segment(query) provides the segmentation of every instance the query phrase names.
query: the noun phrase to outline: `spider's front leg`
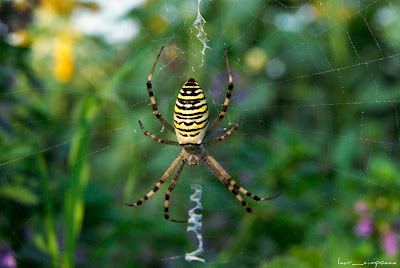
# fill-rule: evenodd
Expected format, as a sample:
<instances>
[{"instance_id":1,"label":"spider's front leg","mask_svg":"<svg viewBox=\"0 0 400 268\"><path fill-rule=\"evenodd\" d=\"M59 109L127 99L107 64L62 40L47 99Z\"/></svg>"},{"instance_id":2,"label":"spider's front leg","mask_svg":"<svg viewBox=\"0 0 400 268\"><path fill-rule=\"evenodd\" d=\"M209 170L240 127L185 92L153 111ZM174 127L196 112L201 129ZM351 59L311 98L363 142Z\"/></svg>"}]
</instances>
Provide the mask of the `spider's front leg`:
<instances>
[{"instance_id":1,"label":"spider's front leg","mask_svg":"<svg viewBox=\"0 0 400 268\"><path fill-rule=\"evenodd\" d=\"M151 80L157 63L164 47L165 46L162 46L157 56L154 64L148 77L147 86L147 88L150 99L152 105L153 111L154 114L161 123L168 129L173 133L175 133L175 129L169 124L161 114L158 109L154 95L152 89L152 85Z\"/></svg>"},{"instance_id":2,"label":"spider's front leg","mask_svg":"<svg viewBox=\"0 0 400 268\"><path fill-rule=\"evenodd\" d=\"M160 143L165 144L179 146L181 145L177 142L163 139L157 137L146 130L143 126L140 120L139 119L139 124L144 134L154 140Z\"/></svg>"},{"instance_id":3,"label":"spider's front leg","mask_svg":"<svg viewBox=\"0 0 400 268\"><path fill-rule=\"evenodd\" d=\"M228 71L228 80L229 82L228 89L226 97L224 101L223 107L220 113L214 122L211 126L207 131L206 135L207 135L211 134L220 123L224 117L228 108L229 103L230 99L233 89L233 81L229 64L226 48L224 48L224 53Z\"/></svg>"},{"instance_id":4,"label":"spider's front leg","mask_svg":"<svg viewBox=\"0 0 400 268\"><path fill-rule=\"evenodd\" d=\"M238 120L236 124L228 131L223 135L219 137L204 143L204 147L205 146L219 142L223 140L233 133L235 131L236 131L240 123L242 116L243 115L240 115Z\"/></svg>"}]
</instances>

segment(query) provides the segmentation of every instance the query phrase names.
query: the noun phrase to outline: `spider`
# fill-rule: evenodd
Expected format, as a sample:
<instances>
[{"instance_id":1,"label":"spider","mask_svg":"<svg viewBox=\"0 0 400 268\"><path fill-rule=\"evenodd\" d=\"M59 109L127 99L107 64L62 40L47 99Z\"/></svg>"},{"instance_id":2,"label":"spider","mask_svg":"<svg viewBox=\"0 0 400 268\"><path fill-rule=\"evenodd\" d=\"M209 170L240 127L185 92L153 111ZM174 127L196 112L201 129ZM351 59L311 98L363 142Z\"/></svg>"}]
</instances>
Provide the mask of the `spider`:
<instances>
[{"instance_id":1,"label":"spider","mask_svg":"<svg viewBox=\"0 0 400 268\"><path fill-rule=\"evenodd\" d=\"M144 134L159 143L178 146L182 146L182 151L169 167L151 191L135 203L125 205L130 206L138 206L142 204L152 196L161 186L166 180L178 164L176 172L166 193L164 215L166 220L181 223L185 223L188 221L180 220L174 220L169 215L169 203L170 195L173 190L184 167L187 161L190 166L199 165L200 160L204 161L219 180L223 183L242 205L247 212L252 213L252 210L238 193L238 191L257 201L261 201L270 200L278 197L281 193L268 198L261 198L251 193L237 184L231 177L212 156L210 156L204 147L221 141L228 137L237 129L241 119L241 115L233 127L223 135L219 137L204 143L205 137L212 133L220 123L225 116L228 106L233 88L233 82L227 55L226 49L224 48L225 59L227 66L229 78L229 82L227 94L221 112L212 125L209 128L209 113L205 96L201 88L194 78L189 78L180 91L177 98L174 111L174 128L169 124L159 112L157 106L156 101L153 94L151 80L157 63L164 47L161 47L154 64L149 75L147 83L147 88L154 114L157 118L165 127L176 135L178 142L162 139L146 131L139 119L139 124Z\"/></svg>"}]
</instances>

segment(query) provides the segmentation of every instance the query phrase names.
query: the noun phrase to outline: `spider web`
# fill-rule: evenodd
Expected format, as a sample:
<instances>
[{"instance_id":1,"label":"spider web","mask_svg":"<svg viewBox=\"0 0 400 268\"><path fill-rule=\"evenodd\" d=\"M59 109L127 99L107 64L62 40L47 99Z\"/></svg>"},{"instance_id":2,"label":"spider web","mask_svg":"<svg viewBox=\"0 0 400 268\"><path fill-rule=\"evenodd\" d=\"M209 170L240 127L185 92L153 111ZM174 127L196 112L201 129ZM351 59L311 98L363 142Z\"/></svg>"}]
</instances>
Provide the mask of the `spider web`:
<instances>
[{"instance_id":1,"label":"spider web","mask_svg":"<svg viewBox=\"0 0 400 268\"><path fill-rule=\"evenodd\" d=\"M152 8L150 17L143 14L145 7L134 8L129 15L141 17L142 24L138 24L138 35L127 43L108 44L92 38L82 38L76 52L75 65L86 82L73 82L71 86L57 84L53 81L32 90L23 80L10 92L1 92L0 102L14 107L30 98L35 99L23 110L7 110L7 121L1 129L12 134L6 145L10 152L1 165L1 189L12 189L25 176L26 197L37 201L27 206L21 197L12 194L2 200L0 211L1 242L10 246L19 266L50 266L55 263L37 246L43 244L44 189L48 184L54 200L54 222L61 253L65 252L65 227L62 214L64 197L74 172L83 163L90 164L83 224L75 255L77 264L115 263L115 259L127 259L121 266L137 262L146 264L185 265L184 254L194 250L197 244L194 236L186 233L186 226L165 222L162 217L165 186L145 204L135 209L125 208L122 203L135 201L152 188L179 152L177 148L156 144L142 134L137 121L141 120L147 130L159 137L175 139L154 117L144 84L159 48L165 44L164 54L153 75L153 89L161 113L170 122L177 91L189 77L195 77L206 93L212 121L222 107L227 86L227 74L222 47L227 48L235 86L227 114L216 132L222 134L234 125L240 114L244 115L239 129L226 140L207 149L240 185L259 196L270 196L282 192L278 199L261 204L247 199L255 215L247 215L237 201L205 167L185 167L171 198L170 213L177 219L187 217L187 211L195 205L188 200L193 182L202 186L204 256L208 264L239 264L247 266L266 265L299 265L322 261L325 266L335 266L339 258L356 262L390 259L381 250L386 230L393 230L399 205L398 147L400 143L398 78L399 74L398 29L400 21L399 5L394 1L253 1L236 0L232 2L222 1L163 1ZM354 206L359 201L368 202L374 222L374 237L360 238L352 231L363 216L356 213ZM47 107L47 116L28 116L36 111L38 92L48 92L47 99L68 97L70 107ZM78 113L76 104L89 97L100 105L87 131L79 132L92 113ZM91 145L70 163L69 150L81 139ZM48 179L34 171L42 157L48 168ZM241 15L238 29L230 28L232 18ZM347 239L358 245L356 250L348 248ZM27 146L11 147L24 139ZM28 238L23 235L26 229L34 233ZM118 68L123 70L116 74L107 72ZM66 128L59 134L54 126ZM47 36L48 42L54 36L51 32Z\"/></svg>"}]
</instances>

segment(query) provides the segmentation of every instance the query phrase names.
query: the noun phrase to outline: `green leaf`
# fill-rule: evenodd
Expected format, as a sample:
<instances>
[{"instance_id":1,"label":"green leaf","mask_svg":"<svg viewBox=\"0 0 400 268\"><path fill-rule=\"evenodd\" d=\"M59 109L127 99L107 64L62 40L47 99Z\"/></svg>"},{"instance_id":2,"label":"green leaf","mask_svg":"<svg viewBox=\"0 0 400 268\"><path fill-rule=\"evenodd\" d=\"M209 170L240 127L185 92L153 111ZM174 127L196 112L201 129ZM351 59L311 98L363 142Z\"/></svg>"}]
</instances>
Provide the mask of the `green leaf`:
<instances>
[{"instance_id":1,"label":"green leaf","mask_svg":"<svg viewBox=\"0 0 400 268\"><path fill-rule=\"evenodd\" d=\"M26 188L22 186L16 185L5 185L0 188L0 197L7 199L11 199L17 202L27 205L34 205L38 203L39 201L39 197L33 192Z\"/></svg>"},{"instance_id":2,"label":"green leaf","mask_svg":"<svg viewBox=\"0 0 400 268\"><path fill-rule=\"evenodd\" d=\"M305 263L308 263L311 267L320 268L324 267L323 262L322 256L321 255L317 250L305 249L297 247L293 247L290 251L293 255L300 259Z\"/></svg>"},{"instance_id":3,"label":"green leaf","mask_svg":"<svg viewBox=\"0 0 400 268\"><path fill-rule=\"evenodd\" d=\"M312 266L311 266L299 259L295 257L291 256L282 256L284 257L279 257L275 258L271 261L263 264L261 267L266 268L271 268L290 267L307 268L314 267Z\"/></svg>"}]
</instances>

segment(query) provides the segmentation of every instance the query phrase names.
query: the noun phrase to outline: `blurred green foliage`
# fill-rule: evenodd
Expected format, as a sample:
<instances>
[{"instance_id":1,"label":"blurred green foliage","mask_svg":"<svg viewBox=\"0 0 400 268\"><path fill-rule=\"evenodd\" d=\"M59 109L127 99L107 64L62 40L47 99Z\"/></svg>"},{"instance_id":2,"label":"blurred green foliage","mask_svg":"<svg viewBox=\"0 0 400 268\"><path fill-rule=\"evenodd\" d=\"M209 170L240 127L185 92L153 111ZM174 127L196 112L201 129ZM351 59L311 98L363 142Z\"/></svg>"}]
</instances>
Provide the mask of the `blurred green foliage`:
<instances>
[{"instance_id":1,"label":"blurred green foliage","mask_svg":"<svg viewBox=\"0 0 400 268\"><path fill-rule=\"evenodd\" d=\"M195 182L203 186L203 230L206 266L309 267L337 267L339 260L355 263L378 260L398 261L400 224L399 126L400 78L399 48L400 4L395 1L227 1L203 1L201 9L209 46L204 56L200 52L203 47L192 24L196 18L197 4L193 1L147 1L127 12L126 19L137 22L138 34L127 42L109 43L100 36L83 35L74 24L74 12L99 12L100 6L83 1L0 1L0 212L0 267L6 251L12 252L19 267L94 267L205 266L184 261L183 254L195 250L196 242L186 231L186 226L165 221L163 217L163 188L140 208L127 208L123 203L136 201L151 189L178 153L179 149L158 144L143 136L137 122L140 118L149 131L160 137L174 140L174 136L163 129L153 115L145 86L146 80L160 46L167 46L153 77L153 88L161 113L170 121L178 90L189 77L195 77L205 91L210 107L211 118L215 118L221 108L227 84L227 74L222 47L227 46L235 87L228 114L215 135L222 134L242 113L243 119L238 131L222 143L210 146L209 151L243 187L261 196L283 193L278 199L261 204L249 201L255 213L248 216L227 189L203 166L185 168L171 201L171 213L181 219L193 204L189 202L190 184Z\"/></svg>"}]
</instances>

